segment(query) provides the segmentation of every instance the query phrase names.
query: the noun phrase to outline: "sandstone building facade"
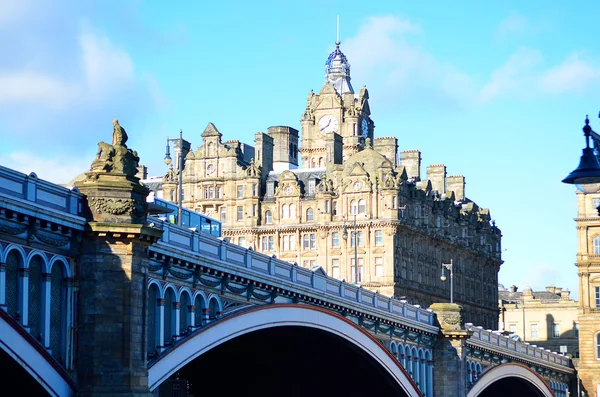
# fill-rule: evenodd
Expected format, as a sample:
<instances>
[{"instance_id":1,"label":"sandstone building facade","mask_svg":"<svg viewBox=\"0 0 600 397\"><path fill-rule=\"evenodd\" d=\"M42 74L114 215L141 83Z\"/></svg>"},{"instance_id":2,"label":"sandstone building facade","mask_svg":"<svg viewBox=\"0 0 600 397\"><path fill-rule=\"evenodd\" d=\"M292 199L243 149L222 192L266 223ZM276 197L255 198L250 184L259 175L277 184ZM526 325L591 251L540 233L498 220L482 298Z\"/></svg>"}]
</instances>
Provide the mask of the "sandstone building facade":
<instances>
[{"instance_id":1,"label":"sandstone building facade","mask_svg":"<svg viewBox=\"0 0 600 397\"><path fill-rule=\"evenodd\" d=\"M466 197L464 176L448 176L444 164L428 165L426 178L421 173L421 152L414 150L403 150L398 157L397 137L376 137L367 88L355 92L350 81L350 66L338 43L326 62L326 82L318 93L310 92L300 121L301 131L287 126L274 126L256 134L252 146L236 140L225 140L216 126L210 123L201 135L201 141L194 151L186 141L176 152L184 157L183 182L183 206L220 220L223 224L223 236L240 245L307 267L321 266L329 275L395 296L426 307L432 303L449 300L450 283L440 281L441 264L453 262L454 300L465 308L464 320L489 328L497 326L497 277L501 262L501 232L491 220L490 213ZM162 179L163 198L178 201L176 168Z\"/></svg>"},{"instance_id":2,"label":"sandstone building facade","mask_svg":"<svg viewBox=\"0 0 600 397\"><path fill-rule=\"evenodd\" d=\"M589 396L600 396L600 219L597 208L600 204L600 185L584 185L584 191L577 191L578 207L578 213L576 219L578 239L577 265L579 281L579 348L580 352L579 369L579 375L584 389Z\"/></svg>"},{"instance_id":3,"label":"sandstone building facade","mask_svg":"<svg viewBox=\"0 0 600 397\"><path fill-rule=\"evenodd\" d=\"M549 286L543 291L532 291L531 287L527 287L521 292L514 286L505 289L499 288L499 329L518 336L522 340L555 352L569 354L576 359L579 355L579 325L578 321L579 303L570 297L570 291L554 286Z\"/></svg>"}]
</instances>

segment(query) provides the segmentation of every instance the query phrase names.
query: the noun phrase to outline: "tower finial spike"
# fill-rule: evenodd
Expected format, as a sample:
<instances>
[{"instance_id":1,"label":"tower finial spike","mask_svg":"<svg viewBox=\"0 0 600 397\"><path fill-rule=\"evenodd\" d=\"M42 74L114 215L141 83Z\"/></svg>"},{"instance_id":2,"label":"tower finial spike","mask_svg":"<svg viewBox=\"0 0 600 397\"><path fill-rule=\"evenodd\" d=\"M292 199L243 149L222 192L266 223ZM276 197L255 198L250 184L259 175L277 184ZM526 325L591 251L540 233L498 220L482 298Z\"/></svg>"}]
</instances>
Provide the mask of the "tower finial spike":
<instances>
[{"instance_id":1,"label":"tower finial spike","mask_svg":"<svg viewBox=\"0 0 600 397\"><path fill-rule=\"evenodd\" d=\"M339 26L340 24L339 19L339 15L337 15L336 33L336 40L335 44L338 46L339 46L341 42L340 43Z\"/></svg>"}]
</instances>

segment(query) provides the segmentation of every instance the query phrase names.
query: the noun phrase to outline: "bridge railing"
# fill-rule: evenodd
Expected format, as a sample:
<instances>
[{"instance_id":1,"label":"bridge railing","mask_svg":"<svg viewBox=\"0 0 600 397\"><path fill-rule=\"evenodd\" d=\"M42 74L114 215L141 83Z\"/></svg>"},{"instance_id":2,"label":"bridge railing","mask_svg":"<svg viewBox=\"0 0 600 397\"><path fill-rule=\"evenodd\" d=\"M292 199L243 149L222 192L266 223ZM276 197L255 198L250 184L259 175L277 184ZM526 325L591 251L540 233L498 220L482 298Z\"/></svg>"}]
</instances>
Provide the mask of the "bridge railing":
<instances>
[{"instance_id":1,"label":"bridge railing","mask_svg":"<svg viewBox=\"0 0 600 397\"><path fill-rule=\"evenodd\" d=\"M482 327L476 326L470 323L466 323L465 328L473 332L469 341L478 341L484 344L500 348L493 350L514 352L519 355L523 355L528 357L534 361L543 361L567 367L571 367L571 362L570 358L561 353L552 352L546 349L507 337L491 330L484 330Z\"/></svg>"},{"instance_id":2,"label":"bridge railing","mask_svg":"<svg viewBox=\"0 0 600 397\"><path fill-rule=\"evenodd\" d=\"M53 210L73 215L79 216L82 211L82 205L83 195L74 188L70 189L44 180L39 179L35 173L27 175L0 165L0 193L15 198L51 208Z\"/></svg>"},{"instance_id":3,"label":"bridge railing","mask_svg":"<svg viewBox=\"0 0 600 397\"><path fill-rule=\"evenodd\" d=\"M319 270L313 271L285 261L251 250L204 233L200 233L161 221L160 226L164 231L160 241L171 246L196 253L208 258L212 258L223 261L232 266L249 270L284 281L291 282L320 294L324 293L330 296L339 298L350 303L357 304L398 316L431 326L434 326L434 314L431 310L422 308L417 305L412 305L402 300L397 300L346 282L327 276L325 272Z\"/></svg>"}]
</instances>

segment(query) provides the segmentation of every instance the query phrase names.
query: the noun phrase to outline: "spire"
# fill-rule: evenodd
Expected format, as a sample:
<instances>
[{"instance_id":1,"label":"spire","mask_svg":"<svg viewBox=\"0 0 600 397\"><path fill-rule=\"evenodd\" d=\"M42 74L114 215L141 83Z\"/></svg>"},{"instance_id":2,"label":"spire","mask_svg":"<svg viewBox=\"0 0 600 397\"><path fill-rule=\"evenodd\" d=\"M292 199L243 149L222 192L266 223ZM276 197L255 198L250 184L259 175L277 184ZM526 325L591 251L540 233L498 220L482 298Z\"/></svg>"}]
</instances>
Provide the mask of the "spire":
<instances>
[{"instance_id":1,"label":"spire","mask_svg":"<svg viewBox=\"0 0 600 397\"><path fill-rule=\"evenodd\" d=\"M329 56L326 62L326 83L331 85L334 87L338 94L350 93L354 93L350 80L350 65L345 55L341 51L339 47L341 43L339 37L339 16L337 16L336 43L336 48Z\"/></svg>"}]
</instances>

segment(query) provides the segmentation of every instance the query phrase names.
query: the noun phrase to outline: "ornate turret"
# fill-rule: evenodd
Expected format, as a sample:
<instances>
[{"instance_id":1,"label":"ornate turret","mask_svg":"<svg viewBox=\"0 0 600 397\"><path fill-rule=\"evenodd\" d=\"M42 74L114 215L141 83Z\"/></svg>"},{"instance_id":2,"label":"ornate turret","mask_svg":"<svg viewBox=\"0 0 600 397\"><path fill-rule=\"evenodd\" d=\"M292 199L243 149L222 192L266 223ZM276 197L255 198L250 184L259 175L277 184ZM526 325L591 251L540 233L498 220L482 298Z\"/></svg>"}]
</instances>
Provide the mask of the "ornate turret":
<instances>
[{"instance_id":1,"label":"ornate turret","mask_svg":"<svg viewBox=\"0 0 600 397\"><path fill-rule=\"evenodd\" d=\"M341 41L336 41L336 48L329 56L326 62L326 82L334 87L338 94L354 93L350 80L350 65L345 55L341 51L339 47Z\"/></svg>"}]
</instances>

